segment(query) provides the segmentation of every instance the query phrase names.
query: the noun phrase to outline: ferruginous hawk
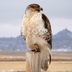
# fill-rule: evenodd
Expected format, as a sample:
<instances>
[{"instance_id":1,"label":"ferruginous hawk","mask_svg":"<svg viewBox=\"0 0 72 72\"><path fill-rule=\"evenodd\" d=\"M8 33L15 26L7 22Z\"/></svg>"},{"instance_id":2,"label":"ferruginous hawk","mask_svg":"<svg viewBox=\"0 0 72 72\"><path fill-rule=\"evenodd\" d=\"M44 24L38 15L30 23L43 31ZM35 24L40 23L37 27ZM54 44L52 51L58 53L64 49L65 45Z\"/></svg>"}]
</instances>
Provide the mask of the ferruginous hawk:
<instances>
[{"instance_id":1,"label":"ferruginous hawk","mask_svg":"<svg viewBox=\"0 0 72 72\"><path fill-rule=\"evenodd\" d=\"M31 49L31 51L36 52L43 52L42 63L42 67L41 65L42 69L45 69L45 71L48 67L48 62L47 64L48 60L48 54L49 56L49 64L51 61L51 56L52 42L52 34L50 22L48 18L47 18L45 14L42 13L43 9L39 6L41 5L36 4L32 4L28 5L28 7L26 9L25 14L22 21L22 31L21 32L23 37L26 41L27 47Z\"/></svg>"}]
</instances>

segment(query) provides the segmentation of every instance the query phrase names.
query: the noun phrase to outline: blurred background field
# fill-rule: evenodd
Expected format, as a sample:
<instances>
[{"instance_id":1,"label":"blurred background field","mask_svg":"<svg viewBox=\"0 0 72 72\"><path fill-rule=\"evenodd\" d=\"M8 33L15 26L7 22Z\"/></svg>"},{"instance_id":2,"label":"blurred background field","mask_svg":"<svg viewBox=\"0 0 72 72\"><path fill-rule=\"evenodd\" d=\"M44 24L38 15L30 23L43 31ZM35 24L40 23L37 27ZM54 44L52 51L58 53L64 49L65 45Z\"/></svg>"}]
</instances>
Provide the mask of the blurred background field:
<instances>
[{"instance_id":1,"label":"blurred background field","mask_svg":"<svg viewBox=\"0 0 72 72\"><path fill-rule=\"evenodd\" d=\"M5 72L17 72L15 71L20 72L25 72L25 65L26 63L22 61L17 62L17 61L13 62L0 62L0 72L4 71ZM62 62L54 62L56 61L52 62L50 66L49 67L48 71L46 72L72 72L72 61L70 62L66 61L68 62L60 61ZM43 71L42 70L42 72L43 72Z\"/></svg>"},{"instance_id":2,"label":"blurred background field","mask_svg":"<svg viewBox=\"0 0 72 72\"><path fill-rule=\"evenodd\" d=\"M8 54L6 56L6 53L4 53L0 55L0 72L25 72L26 67L25 69L26 64L25 55L24 53L19 54L21 53L16 54L18 53ZM47 72L72 72L72 53L68 52L52 52L52 62L50 66L49 67L49 68ZM44 72L43 70L42 72Z\"/></svg>"}]
</instances>

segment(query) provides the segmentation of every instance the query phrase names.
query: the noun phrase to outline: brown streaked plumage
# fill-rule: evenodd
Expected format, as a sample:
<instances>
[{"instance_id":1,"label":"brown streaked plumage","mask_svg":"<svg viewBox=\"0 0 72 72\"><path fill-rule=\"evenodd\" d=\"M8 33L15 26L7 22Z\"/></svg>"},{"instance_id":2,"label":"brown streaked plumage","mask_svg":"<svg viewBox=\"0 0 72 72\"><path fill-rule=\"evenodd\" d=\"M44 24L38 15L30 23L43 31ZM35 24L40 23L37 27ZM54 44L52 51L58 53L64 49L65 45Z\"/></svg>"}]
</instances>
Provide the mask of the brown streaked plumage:
<instances>
[{"instance_id":1,"label":"brown streaked plumage","mask_svg":"<svg viewBox=\"0 0 72 72\"><path fill-rule=\"evenodd\" d=\"M47 63L48 65L47 61L48 63L48 54L49 56L49 64L51 61L51 51L50 51L52 48L52 34L51 27L49 19L45 16L46 15L40 12L43 10L40 6L41 5L35 4L31 4L26 8L25 15L23 18L22 25L22 32L21 32L23 37L25 37L26 41L27 47L31 49L31 51L36 52L41 52L41 58L42 56L41 61L41 68L45 70L47 70L48 66Z\"/></svg>"},{"instance_id":2,"label":"brown streaked plumage","mask_svg":"<svg viewBox=\"0 0 72 72\"><path fill-rule=\"evenodd\" d=\"M44 27L49 31L45 34L46 36L45 40L50 44L50 48L52 49L52 32L50 22L48 18L47 18L45 14L42 14L42 18L44 22Z\"/></svg>"},{"instance_id":3,"label":"brown streaked plumage","mask_svg":"<svg viewBox=\"0 0 72 72\"><path fill-rule=\"evenodd\" d=\"M40 5L36 4L31 4L27 6L29 7L26 8L26 10L30 9L34 9L34 10L39 12L44 9L40 8Z\"/></svg>"}]
</instances>

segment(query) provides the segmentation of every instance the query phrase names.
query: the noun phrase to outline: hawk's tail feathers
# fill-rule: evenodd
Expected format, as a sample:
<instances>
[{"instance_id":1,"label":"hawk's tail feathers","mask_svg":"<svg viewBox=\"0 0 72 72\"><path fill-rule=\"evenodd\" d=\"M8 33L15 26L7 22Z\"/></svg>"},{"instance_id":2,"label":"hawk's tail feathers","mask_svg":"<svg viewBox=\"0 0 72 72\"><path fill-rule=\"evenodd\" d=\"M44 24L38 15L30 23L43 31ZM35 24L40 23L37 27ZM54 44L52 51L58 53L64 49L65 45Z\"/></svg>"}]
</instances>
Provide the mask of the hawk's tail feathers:
<instances>
[{"instance_id":1,"label":"hawk's tail feathers","mask_svg":"<svg viewBox=\"0 0 72 72\"><path fill-rule=\"evenodd\" d=\"M51 62L51 53L50 49L46 49L42 51L41 54L41 68L46 71L47 70L49 65Z\"/></svg>"}]
</instances>

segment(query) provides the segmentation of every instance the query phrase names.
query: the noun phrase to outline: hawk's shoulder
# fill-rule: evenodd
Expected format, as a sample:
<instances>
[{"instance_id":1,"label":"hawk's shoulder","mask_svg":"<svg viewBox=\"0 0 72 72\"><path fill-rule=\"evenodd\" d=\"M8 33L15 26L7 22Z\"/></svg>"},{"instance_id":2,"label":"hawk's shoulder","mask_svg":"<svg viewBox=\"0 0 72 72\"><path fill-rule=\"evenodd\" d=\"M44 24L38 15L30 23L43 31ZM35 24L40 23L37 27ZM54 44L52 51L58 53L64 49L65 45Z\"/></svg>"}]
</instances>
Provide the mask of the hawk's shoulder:
<instances>
[{"instance_id":1,"label":"hawk's shoulder","mask_svg":"<svg viewBox=\"0 0 72 72\"><path fill-rule=\"evenodd\" d=\"M46 15L44 14L42 14L42 20L43 18L45 28L48 28L48 26L50 23L50 22Z\"/></svg>"}]
</instances>

